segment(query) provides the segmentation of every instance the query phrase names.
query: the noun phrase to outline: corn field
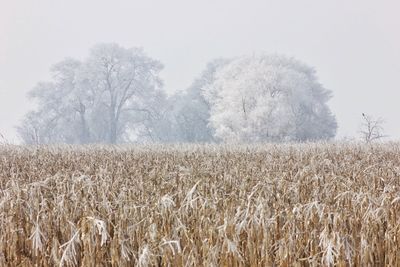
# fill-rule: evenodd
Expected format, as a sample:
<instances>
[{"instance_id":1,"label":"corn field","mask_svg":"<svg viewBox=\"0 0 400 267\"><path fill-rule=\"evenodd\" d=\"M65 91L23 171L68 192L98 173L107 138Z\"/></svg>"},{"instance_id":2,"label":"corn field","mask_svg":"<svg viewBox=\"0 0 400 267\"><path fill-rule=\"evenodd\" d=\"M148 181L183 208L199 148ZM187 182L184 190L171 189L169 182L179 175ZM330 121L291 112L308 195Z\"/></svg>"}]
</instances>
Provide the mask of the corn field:
<instances>
[{"instance_id":1,"label":"corn field","mask_svg":"<svg viewBox=\"0 0 400 267\"><path fill-rule=\"evenodd\" d=\"M0 146L0 266L400 266L400 143L370 145L356 144L300 144L245 146L182 145L170 146L156 145L135 147L69 146L30 147Z\"/></svg>"}]
</instances>

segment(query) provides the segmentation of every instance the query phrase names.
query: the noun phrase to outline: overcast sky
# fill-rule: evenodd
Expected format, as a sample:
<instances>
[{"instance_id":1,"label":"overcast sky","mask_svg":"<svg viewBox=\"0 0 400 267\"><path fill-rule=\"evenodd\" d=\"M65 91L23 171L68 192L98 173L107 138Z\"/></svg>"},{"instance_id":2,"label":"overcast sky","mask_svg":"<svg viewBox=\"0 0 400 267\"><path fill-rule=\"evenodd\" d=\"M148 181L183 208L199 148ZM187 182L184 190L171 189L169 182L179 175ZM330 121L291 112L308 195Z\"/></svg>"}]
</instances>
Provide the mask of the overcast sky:
<instances>
[{"instance_id":1,"label":"overcast sky","mask_svg":"<svg viewBox=\"0 0 400 267\"><path fill-rule=\"evenodd\" d=\"M217 57L228 57L262 52L271 53L280 53L295 57L316 69L320 82L334 93L329 105L339 121L338 138L346 136L357 136L362 112L384 118L386 132L393 139L400 139L400 1L341 0L322 1L318 0L241 1L229 0L161 0L157 1L45 0L0 0L0 132L11 141L17 141L14 127L32 106L25 94L39 81L48 79L50 66L66 57L84 58L92 45L101 42L115 42L126 47L140 46L152 57L160 60L166 66L162 74L167 91L185 90L210 60Z\"/></svg>"}]
</instances>

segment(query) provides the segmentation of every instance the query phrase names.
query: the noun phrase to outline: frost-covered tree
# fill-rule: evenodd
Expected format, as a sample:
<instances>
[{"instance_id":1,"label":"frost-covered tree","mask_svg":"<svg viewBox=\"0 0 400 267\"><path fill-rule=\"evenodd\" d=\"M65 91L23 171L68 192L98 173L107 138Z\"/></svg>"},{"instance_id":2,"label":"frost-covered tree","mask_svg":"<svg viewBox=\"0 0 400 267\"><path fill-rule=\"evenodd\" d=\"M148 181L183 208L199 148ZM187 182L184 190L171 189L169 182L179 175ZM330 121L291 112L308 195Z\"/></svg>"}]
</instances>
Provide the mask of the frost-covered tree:
<instances>
[{"instance_id":1,"label":"frost-covered tree","mask_svg":"<svg viewBox=\"0 0 400 267\"><path fill-rule=\"evenodd\" d=\"M127 132L128 125L135 121L139 122L145 119L150 111L149 107L156 105L151 101L158 98L161 93L159 89L162 84L161 80L158 75L162 68L161 62L150 58L140 49L135 48L125 49L115 44L100 44L93 48L89 57L85 63L81 72L84 83L84 87L92 90L95 97L97 113L103 114L97 124L101 125L99 131L106 130L107 141L110 143L116 143Z\"/></svg>"},{"instance_id":2,"label":"frost-covered tree","mask_svg":"<svg viewBox=\"0 0 400 267\"><path fill-rule=\"evenodd\" d=\"M261 55L259 56L246 56L234 59L215 72L213 81L204 85L200 90L209 107L209 119L208 126L213 129L215 139L228 142L298 141L328 139L335 135L337 126L335 118L331 113L327 103L330 97L330 91L326 90L317 80L314 69L294 59L279 55Z\"/></svg>"},{"instance_id":3,"label":"frost-covered tree","mask_svg":"<svg viewBox=\"0 0 400 267\"><path fill-rule=\"evenodd\" d=\"M210 142L214 141L213 130L209 125L210 111L210 106L203 96L203 89L215 80L215 73L230 61L227 59L216 59L207 64L206 68L185 92L179 92L170 98L170 116L169 120L172 128L170 129L172 141L187 142Z\"/></svg>"},{"instance_id":4,"label":"frost-covered tree","mask_svg":"<svg viewBox=\"0 0 400 267\"><path fill-rule=\"evenodd\" d=\"M149 135L155 135L152 127L159 116L154 108L166 99L164 93L161 89L162 83L159 74L162 68L162 63L147 56L142 49L134 48L127 49L115 44L100 44L93 47L88 58L82 62L72 59L67 59L53 66L51 70L53 79L49 82L40 83L29 93L30 97L37 101L37 109L27 114L18 130L24 142L29 143L82 143L99 142L112 143L129 141L136 137L150 138Z\"/></svg>"},{"instance_id":5,"label":"frost-covered tree","mask_svg":"<svg viewBox=\"0 0 400 267\"><path fill-rule=\"evenodd\" d=\"M28 93L30 98L37 101L38 109L27 114L18 129L19 134L26 143L49 143L53 142L72 143L84 143L87 138L87 128L85 118L85 108L87 104L84 100L84 94L79 93L75 80L77 72L81 65L79 61L72 59L66 59L54 65L51 69L52 81L48 82L41 82L32 90Z\"/></svg>"}]
</instances>

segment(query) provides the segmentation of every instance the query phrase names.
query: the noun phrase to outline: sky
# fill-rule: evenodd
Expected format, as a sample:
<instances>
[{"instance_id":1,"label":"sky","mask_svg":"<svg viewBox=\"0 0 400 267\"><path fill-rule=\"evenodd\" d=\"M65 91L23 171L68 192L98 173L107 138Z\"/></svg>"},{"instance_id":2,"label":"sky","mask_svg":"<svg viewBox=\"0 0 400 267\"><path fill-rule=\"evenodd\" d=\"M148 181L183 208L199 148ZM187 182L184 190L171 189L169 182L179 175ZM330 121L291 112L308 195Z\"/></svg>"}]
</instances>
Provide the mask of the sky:
<instances>
[{"instance_id":1,"label":"sky","mask_svg":"<svg viewBox=\"0 0 400 267\"><path fill-rule=\"evenodd\" d=\"M294 57L315 68L320 82L334 95L328 103L338 122L338 139L358 137L363 112L383 119L385 132L392 140L400 139L400 17L400 0L337 0L333 1L309 0L258 0L196 0L148 0L144 1L98 0L0 0L0 132L11 143L18 142L15 127L33 106L26 95L38 82L48 80L50 67L66 57L84 59L93 44L104 42L114 42L126 47L142 47L148 55L161 61L165 67L162 73L165 89L170 93L186 89L205 67L208 61L220 57L231 57L257 53L279 53Z\"/></svg>"}]
</instances>

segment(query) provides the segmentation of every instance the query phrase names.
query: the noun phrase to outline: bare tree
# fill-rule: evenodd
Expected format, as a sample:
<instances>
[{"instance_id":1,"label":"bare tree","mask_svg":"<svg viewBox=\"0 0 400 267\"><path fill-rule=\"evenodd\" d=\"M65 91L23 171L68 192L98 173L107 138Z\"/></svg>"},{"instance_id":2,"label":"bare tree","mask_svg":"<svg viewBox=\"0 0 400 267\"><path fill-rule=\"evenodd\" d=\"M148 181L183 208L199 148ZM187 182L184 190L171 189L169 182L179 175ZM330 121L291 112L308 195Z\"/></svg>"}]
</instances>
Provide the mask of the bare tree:
<instances>
[{"instance_id":1,"label":"bare tree","mask_svg":"<svg viewBox=\"0 0 400 267\"><path fill-rule=\"evenodd\" d=\"M382 138L386 137L383 133L383 125L384 121L381 117L376 119L371 116L364 113L362 113L363 121L360 132L362 138L366 143L370 143L376 140L382 139Z\"/></svg>"}]
</instances>

